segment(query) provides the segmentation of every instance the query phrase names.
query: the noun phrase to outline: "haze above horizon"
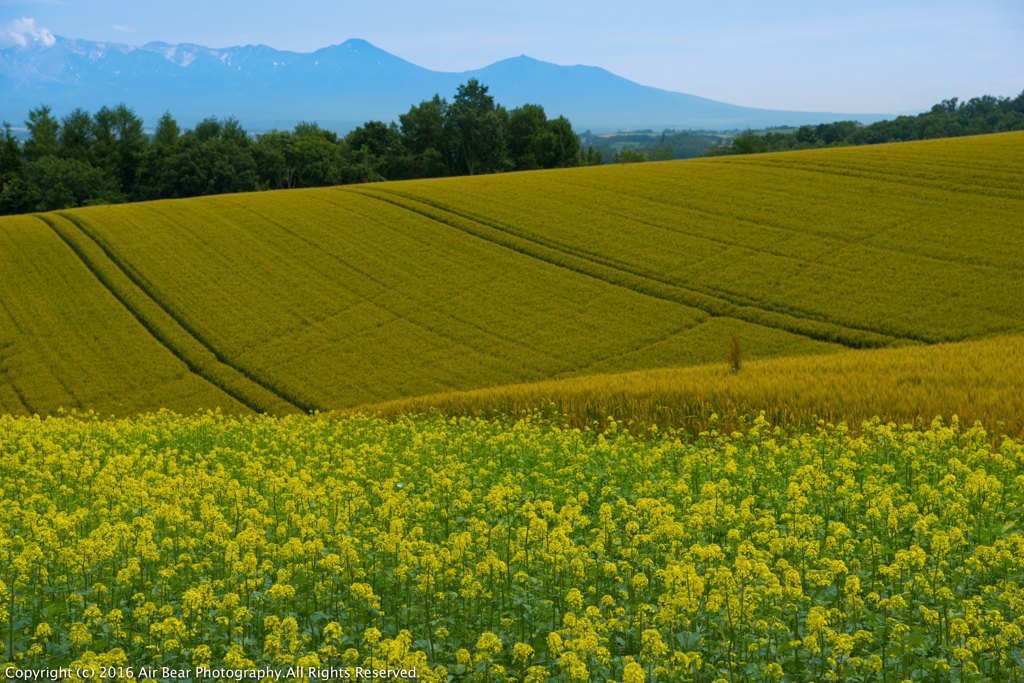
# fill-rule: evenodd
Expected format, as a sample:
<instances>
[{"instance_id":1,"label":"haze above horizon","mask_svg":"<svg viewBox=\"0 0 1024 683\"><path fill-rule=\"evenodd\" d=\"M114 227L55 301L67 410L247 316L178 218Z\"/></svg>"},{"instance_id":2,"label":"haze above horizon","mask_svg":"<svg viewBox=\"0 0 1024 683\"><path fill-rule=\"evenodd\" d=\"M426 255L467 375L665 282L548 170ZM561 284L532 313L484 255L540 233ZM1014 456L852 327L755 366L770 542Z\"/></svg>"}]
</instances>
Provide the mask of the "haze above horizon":
<instances>
[{"instance_id":1,"label":"haze above horizon","mask_svg":"<svg viewBox=\"0 0 1024 683\"><path fill-rule=\"evenodd\" d=\"M747 0L725 6L688 2L647 2L624 10L614 2L544 2L524 0L513 5L447 0L429 6L409 1L363 4L308 0L295 1L286 15L266 0L214 3L187 0L164 6L113 0L0 0L0 47L51 35L141 46L147 42L192 43L214 48L261 43L276 49L309 52L359 37L405 60L435 71L463 72L522 54L556 64L598 66L638 83L744 106L773 109L858 112L897 112L926 109L945 97L967 98L986 94L1012 96L1024 90L1024 4L1007 0L883 2L876 0L840 7L809 2L783 2L768 6Z\"/></svg>"}]
</instances>

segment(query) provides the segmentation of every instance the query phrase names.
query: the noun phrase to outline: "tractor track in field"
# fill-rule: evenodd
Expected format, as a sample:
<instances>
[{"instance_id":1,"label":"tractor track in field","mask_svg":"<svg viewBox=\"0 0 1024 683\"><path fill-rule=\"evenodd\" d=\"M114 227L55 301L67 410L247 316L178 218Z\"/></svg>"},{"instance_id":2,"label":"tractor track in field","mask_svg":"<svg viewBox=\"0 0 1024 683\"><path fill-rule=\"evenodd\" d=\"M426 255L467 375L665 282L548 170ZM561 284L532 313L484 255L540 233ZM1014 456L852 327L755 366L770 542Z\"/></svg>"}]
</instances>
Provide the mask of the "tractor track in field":
<instances>
[{"instance_id":1,"label":"tractor track in field","mask_svg":"<svg viewBox=\"0 0 1024 683\"><path fill-rule=\"evenodd\" d=\"M358 192L363 195L403 208L472 235L558 267L567 269L641 294L674 302L700 310L712 316L730 317L821 341L836 343L852 348L881 348L898 341L925 343L929 340L905 336L899 337L878 332L869 328L850 327L829 321L806 318L736 302L724 297L667 283L605 262L595 256L578 254L536 239L527 238L501 227L462 213L396 192L374 188ZM448 216L480 227L459 225Z\"/></svg>"},{"instance_id":2,"label":"tractor track in field","mask_svg":"<svg viewBox=\"0 0 1024 683\"><path fill-rule=\"evenodd\" d=\"M84 247L69 232L47 217L38 216L78 258L91 273L140 324L153 337L193 373L257 413L310 412L318 407L303 404L283 395L245 369L234 365L181 320L162 302L149 291L145 286L75 219L60 211L57 215L73 227L87 243ZM90 246L104 255L91 256L86 252ZM109 264L107 269L102 268L101 259L105 259ZM132 301L132 291L142 301Z\"/></svg>"}]
</instances>

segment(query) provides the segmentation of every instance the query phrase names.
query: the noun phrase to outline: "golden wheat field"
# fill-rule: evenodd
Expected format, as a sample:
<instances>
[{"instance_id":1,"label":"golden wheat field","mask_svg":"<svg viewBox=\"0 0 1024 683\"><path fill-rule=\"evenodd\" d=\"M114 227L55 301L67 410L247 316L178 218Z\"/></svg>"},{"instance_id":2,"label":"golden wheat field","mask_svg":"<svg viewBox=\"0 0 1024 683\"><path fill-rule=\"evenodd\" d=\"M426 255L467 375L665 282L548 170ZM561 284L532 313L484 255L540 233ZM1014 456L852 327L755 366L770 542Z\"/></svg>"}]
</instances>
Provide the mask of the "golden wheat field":
<instances>
[{"instance_id":1,"label":"golden wheat field","mask_svg":"<svg viewBox=\"0 0 1024 683\"><path fill-rule=\"evenodd\" d=\"M343 409L409 398L555 379L723 362L733 334L741 341L744 361L1007 336L1024 331L1022 203L1024 135L1010 134L782 154L249 194L97 207L0 220L0 303L0 410L17 414L52 414L60 408L123 415L164 407L187 412L200 408L278 414Z\"/></svg>"},{"instance_id":2,"label":"golden wheat field","mask_svg":"<svg viewBox=\"0 0 1024 683\"><path fill-rule=\"evenodd\" d=\"M438 410L448 414L491 417L546 412L568 427L599 428L610 419L624 422L644 434L660 424L697 433L712 424L740 430L750 416L763 413L775 423L793 425L813 424L819 420L856 425L876 417L902 425L929 424L934 417L956 415L968 425L978 421L998 440L1001 434L1024 434L1024 336L1008 336L977 341L846 352L821 356L766 359L745 364L737 374L727 363L681 368L665 368L606 375L595 375L418 397L358 407L345 412L361 412L390 417Z\"/></svg>"}]
</instances>

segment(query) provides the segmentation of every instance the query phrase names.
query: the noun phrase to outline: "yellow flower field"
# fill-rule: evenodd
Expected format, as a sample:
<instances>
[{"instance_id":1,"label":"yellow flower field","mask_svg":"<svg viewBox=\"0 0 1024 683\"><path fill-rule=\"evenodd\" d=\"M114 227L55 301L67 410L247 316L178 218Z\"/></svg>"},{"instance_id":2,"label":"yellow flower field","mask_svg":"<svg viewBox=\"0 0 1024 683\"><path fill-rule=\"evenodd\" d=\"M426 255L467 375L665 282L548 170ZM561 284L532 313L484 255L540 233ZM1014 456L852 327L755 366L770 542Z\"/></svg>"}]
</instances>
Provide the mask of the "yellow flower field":
<instances>
[{"instance_id":1,"label":"yellow flower field","mask_svg":"<svg viewBox=\"0 0 1024 683\"><path fill-rule=\"evenodd\" d=\"M414 670L422 681L504 681L1018 681L1022 671L1024 538L1019 527L1024 496L1024 443L1004 437L994 448L982 428L935 421L927 430L868 421L855 430L823 423L805 434L770 425L762 416L740 433L703 432L694 440L666 431L640 441L614 421L601 433L560 428L535 416L515 422L421 416L387 422L372 418L180 416L163 412L114 422L77 415L52 419L0 417L0 629L4 675L64 667L76 671L65 680L143 677L208 680L273 670L292 680L309 680L309 671Z\"/></svg>"}]
</instances>

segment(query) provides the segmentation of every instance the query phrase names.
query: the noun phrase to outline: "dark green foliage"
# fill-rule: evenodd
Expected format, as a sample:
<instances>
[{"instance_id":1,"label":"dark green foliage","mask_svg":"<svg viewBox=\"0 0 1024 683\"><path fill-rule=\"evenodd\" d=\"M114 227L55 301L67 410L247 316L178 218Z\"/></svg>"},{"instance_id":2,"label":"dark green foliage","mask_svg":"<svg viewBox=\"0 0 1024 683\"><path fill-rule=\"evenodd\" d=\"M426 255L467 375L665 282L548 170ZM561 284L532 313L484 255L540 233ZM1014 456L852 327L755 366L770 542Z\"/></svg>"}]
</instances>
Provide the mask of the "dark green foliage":
<instances>
[{"instance_id":1,"label":"dark green foliage","mask_svg":"<svg viewBox=\"0 0 1024 683\"><path fill-rule=\"evenodd\" d=\"M169 111L160 118L151 139L145 134L142 121L125 104L102 108L92 116L80 107L57 122L46 105L29 112L30 139L21 147L8 129L0 150L0 186L4 187L0 213L17 213L111 201L138 201L268 189L281 189L498 172L516 169L554 168L604 162L600 150L582 156L578 139L565 117L549 120L538 105L526 105L510 114L489 95L487 87L472 79L460 87L451 105L437 94L399 117L400 124L369 121L342 138L312 122L299 122L291 132L274 130L252 137L235 118L208 117L184 133ZM48 157L77 162L33 170L31 166ZM512 140L510 123L515 123L516 139Z\"/></svg>"},{"instance_id":2,"label":"dark green foliage","mask_svg":"<svg viewBox=\"0 0 1024 683\"><path fill-rule=\"evenodd\" d=\"M604 158L603 151L599 148L595 150L594 145L588 145L585 150L581 144L579 152L578 165L585 166L604 165Z\"/></svg>"},{"instance_id":3,"label":"dark green foliage","mask_svg":"<svg viewBox=\"0 0 1024 683\"><path fill-rule=\"evenodd\" d=\"M580 148L579 137L572 131L571 124L563 116L553 120L548 120L542 107L538 105L527 104L512 111L509 117L509 133L508 137L509 151L516 170L529 170L545 168L561 168L579 165L578 157Z\"/></svg>"},{"instance_id":4,"label":"dark green foliage","mask_svg":"<svg viewBox=\"0 0 1024 683\"><path fill-rule=\"evenodd\" d=\"M1020 130L1024 129L1024 92L1014 99L987 95L962 102L952 97L933 106L929 112L914 116L901 116L889 121L882 121L866 126L853 121L844 121L820 124L816 127L802 126L794 132L780 132L770 131L760 134L748 130L733 139L731 146L716 147L708 152L708 156L805 149L836 146L873 144L954 137Z\"/></svg>"},{"instance_id":5,"label":"dark green foliage","mask_svg":"<svg viewBox=\"0 0 1024 683\"><path fill-rule=\"evenodd\" d=\"M3 189L0 193L0 214L5 215L25 213L35 211L38 204L38 190L19 176L7 179L4 183Z\"/></svg>"},{"instance_id":6,"label":"dark green foliage","mask_svg":"<svg viewBox=\"0 0 1024 683\"><path fill-rule=\"evenodd\" d=\"M39 108L30 111L28 119L25 123L30 133L29 139L25 142L24 149L25 155L30 162L49 156L55 156L59 148L58 138L59 124L51 115L51 108L42 104Z\"/></svg>"},{"instance_id":7,"label":"dark green foliage","mask_svg":"<svg viewBox=\"0 0 1024 683\"><path fill-rule=\"evenodd\" d=\"M666 142L658 146L650 148L645 151L646 156L649 161L666 161L674 158L674 150L672 145L670 142Z\"/></svg>"},{"instance_id":8,"label":"dark green foliage","mask_svg":"<svg viewBox=\"0 0 1024 683\"><path fill-rule=\"evenodd\" d=\"M573 132L571 124L563 115L556 119L547 121L546 132L550 141L548 149L550 154L542 158L544 168L563 168L577 165L576 159L580 148L579 137Z\"/></svg>"},{"instance_id":9,"label":"dark green foliage","mask_svg":"<svg viewBox=\"0 0 1024 683\"><path fill-rule=\"evenodd\" d=\"M411 107L409 112L399 117L401 124L400 128L408 158L410 175L414 178L443 177L451 173L451 163L449 141L445 131L448 105L446 100L435 95L433 99Z\"/></svg>"},{"instance_id":10,"label":"dark green foliage","mask_svg":"<svg viewBox=\"0 0 1024 683\"><path fill-rule=\"evenodd\" d=\"M734 154L747 154L768 151L768 146L762 138L752 130L748 128L742 133L733 139L732 144L732 149Z\"/></svg>"},{"instance_id":11,"label":"dark green foliage","mask_svg":"<svg viewBox=\"0 0 1024 683\"><path fill-rule=\"evenodd\" d=\"M469 175L507 171L513 169L514 163L509 156L507 147L508 113L503 107L495 105L493 97L488 94L488 87L481 84L475 79L471 79L459 87L452 103L447 110L445 130L449 138L455 162L455 171Z\"/></svg>"},{"instance_id":12,"label":"dark green foliage","mask_svg":"<svg viewBox=\"0 0 1024 683\"><path fill-rule=\"evenodd\" d=\"M646 162L647 158L645 154L631 147L619 151L615 152L612 157L612 163L622 163L620 164Z\"/></svg>"},{"instance_id":13,"label":"dark green foliage","mask_svg":"<svg viewBox=\"0 0 1024 683\"><path fill-rule=\"evenodd\" d=\"M121 186L127 195L132 195L136 190L136 178L144 155L149 145L149 140L143 130L143 123L132 110L122 103L115 107L113 121L113 153L110 158L115 170L115 178L120 181Z\"/></svg>"},{"instance_id":14,"label":"dark green foliage","mask_svg":"<svg viewBox=\"0 0 1024 683\"><path fill-rule=\"evenodd\" d=\"M168 110L159 120L153 139L153 148L162 146L171 147L176 144L181 132L179 126Z\"/></svg>"},{"instance_id":15,"label":"dark green foliage","mask_svg":"<svg viewBox=\"0 0 1024 683\"><path fill-rule=\"evenodd\" d=\"M291 149L293 163L297 173L296 178L300 187L319 187L333 185L343 182L346 163L344 146L340 146L326 137L317 134L298 136Z\"/></svg>"},{"instance_id":16,"label":"dark green foliage","mask_svg":"<svg viewBox=\"0 0 1024 683\"><path fill-rule=\"evenodd\" d=\"M67 159L73 159L93 163L93 122L88 112L81 108L77 108L61 119L61 126L59 135L60 151L60 157Z\"/></svg>"},{"instance_id":17,"label":"dark green foliage","mask_svg":"<svg viewBox=\"0 0 1024 683\"><path fill-rule=\"evenodd\" d=\"M297 124L294 130L294 135L299 138L314 136L322 138L331 143L338 143L338 137L336 133L322 128L315 122L308 122L302 121Z\"/></svg>"},{"instance_id":18,"label":"dark green foliage","mask_svg":"<svg viewBox=\"0 0 1024 683\"><path fill-rule=\"evenodd\" d=\"M713 146L718 138L708 135L698 134L682 131L666 130L660 134L640 132L609 135L594 135L588 130L579 136L581 144L584 149L592 146L596 152L601 152L602 160L611 163L616 154L630 148L643 154L645 158L641 159L637 156L636 161L696 158L705 155ZM671 156L666 156L666 145L671 145ZM649 155L648 151L661 148Z\"/></svg>"},{"instance_id":19,"label":"dark green foliage","mask_svg":"<svg viewBox=\"0 0 1024 683\"><path fill-rule=\"evenodd\" d=\"M114 131L116 115L112 109L104 106L93 116L92 135L92 149L93 153L92 164L103 167L109 171L112 166L115 141Z\"/></svg>"},{"instance_id":20,"label":"dark green foliage","mask_svg":"<svg viewBox=\"0 0 1024 683\"><path fill-rule=\"evenodd\" d=\"M661 145L638 149L631 147L612 153L612 163L635 163L651 161L667 161L675 158L672 143L666 142Z\"/></svg>"},{"instance_id":21,"label":"dark green foliage","mask_svg":"<svg viewBox=\"0 0 1024 683\"><path fill-rule=\"evenodd\" d=\"M257 137L257 143L254 150L254 158L256 162L262 187L266 189L290 189L296 186L298 179L298 160L295 148L296 136L289 132L282 132L273 130Z\"/></svg>"},{"instance_id":22,"label":"dark green foliage","mask_svg":"<svg viewBox=\"0 0 1024 683\"><path fill-rule=\"evenodd\" d=\"M4 137L2 142L0 142L0 186L12 177L20 176L22 172L22 153L19 147L18 142L12 132L12 128L10 122L4 121L3 125L4 129Z\"/></svg>"},{"instance_id":23,"label":"dark green foliage","mask_svg":"<svg viewBox=\"0 0 1024 683\"><path fill-rule=\"evenodd\" d=\"M222 121L212 117L201 122L192 130L185 132L175 144L175 153L167 158L159 177L155 195L159 198L172 198L257 190L259 180L255 161L250 150L254 143L233 117Z\"/></svg>"},{"instance_id":24,"label":"dark green foliage","mask_svg":"<svg viewBox=\"0 0 1024 683\"><path fill-rule=\"evenodd\" d=\"M352 157L348 143L332 132L321 129L316 123L300 123L293 132L273 130L258 136L252 151L257 168L261 189L288 189L296 187L319 187L344 183L350 172Z\"/></svg>"},{"instance_id":25,"label":"dark green foliage","mask_svg":"<svg viewBox=\"0 0 1024 683\"><path fill-rule=\"evenodd\" d=\"M354 154L350 161L355 165L347 170L352 182L362 182L379 179L405 179L410 177L411 169L402 141L402 135L397 125L393 122L389 125L379 121L370 121L356 128L346 136L345 141Z\"/></svg>"},{"instance_id":26,"label":"dark green foliage","mask_svg":"<svg viewBox=\"0 0 1024 683\"><path fill-rule=\"evenodd\" d=\"M25 179L15 178L5 184L0 199L0 209L4 213L19 213L73 208L93 204L119 203L125 201L125 197L119 190L116 182L106 178L102 171L85 162L74 159L60 159L54 156L47 156L28 165Z\"/></svg>"},{"instance_id":27,"label":"dark green foliage","mask_svg":"<svg viewBox=\"0 0 1024 683\"><path fill-rule=\"evenodd\" d=\"M527 104L512 111L509 118L509 148L516 170L529 170L541 168L537 161L537 157L543 157L551 141L546 127L547 119L542 106Z\"/></svg>"},{"instance_id":28,"label":"dark green foliage","mask_svg":"<svg viewBox=\"0 0 1024 683\"><path fill-rule=\"evenodd\" d=\"M381 157L401 152L401 136L397 127L393 122L390 126L379 121L370 121L361 126L356 128L346 136L346 140L352 148L358 150L366 147L370 154Z\"/></svg>"}]
</instances>

